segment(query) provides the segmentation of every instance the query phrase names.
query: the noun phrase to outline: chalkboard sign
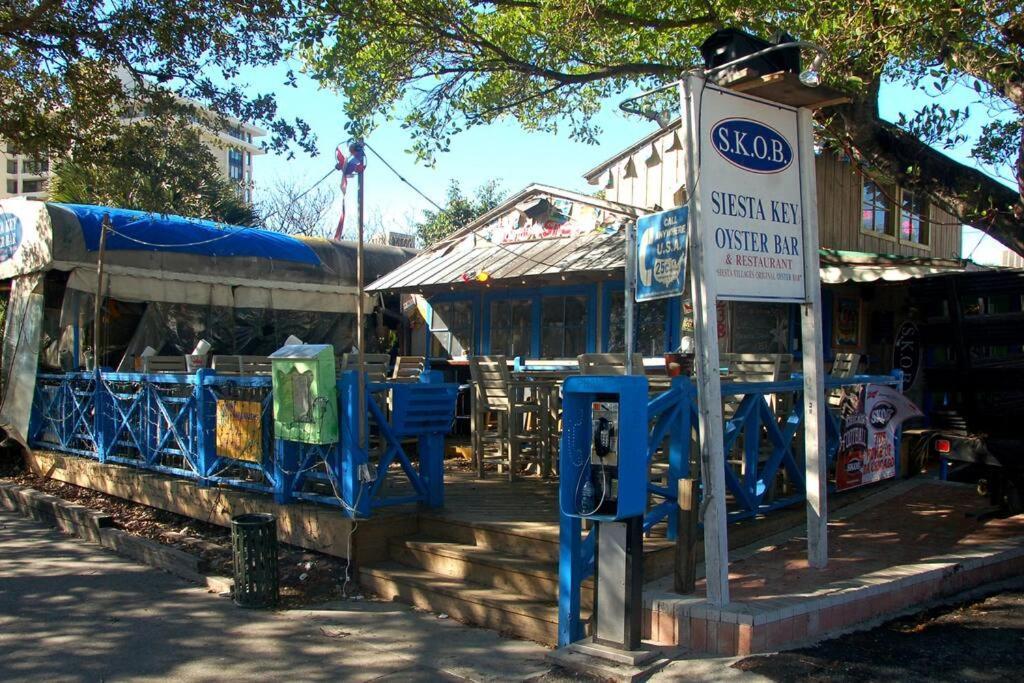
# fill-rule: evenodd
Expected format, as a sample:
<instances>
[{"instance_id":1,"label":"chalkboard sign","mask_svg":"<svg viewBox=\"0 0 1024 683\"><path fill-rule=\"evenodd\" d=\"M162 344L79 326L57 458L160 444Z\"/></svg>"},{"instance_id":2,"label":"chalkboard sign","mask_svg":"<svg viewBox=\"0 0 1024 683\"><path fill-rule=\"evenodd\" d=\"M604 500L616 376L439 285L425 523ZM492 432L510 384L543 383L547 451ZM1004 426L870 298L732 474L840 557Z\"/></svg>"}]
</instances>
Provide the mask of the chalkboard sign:
<instances>
[{"instance_id":1,"label":"chalkboard sign","mask_svg":"<svg viewBox=\"0 0 1024 683\"><path fill-rule=\"evenodd\" d=\"M732 353L785 353L789 351L790 329L790 318L788 306L784 304L775 304L740 302L733 302L732 329Z\"/></svg>"},{"instance_id":2,"label":"chalkboard sign","mask_svg":"<svg viewBox=\"0 0 1024 683\"><path fill-rule=\"evenodd\" d=\"M905 393L912 387L919 373L921 356L921 335L918 327L912 321L905 321L900 325L895 338L893 348L893 369L899 369L903 371L903 382L902 389Z\"/></svg>"}]
</instances>

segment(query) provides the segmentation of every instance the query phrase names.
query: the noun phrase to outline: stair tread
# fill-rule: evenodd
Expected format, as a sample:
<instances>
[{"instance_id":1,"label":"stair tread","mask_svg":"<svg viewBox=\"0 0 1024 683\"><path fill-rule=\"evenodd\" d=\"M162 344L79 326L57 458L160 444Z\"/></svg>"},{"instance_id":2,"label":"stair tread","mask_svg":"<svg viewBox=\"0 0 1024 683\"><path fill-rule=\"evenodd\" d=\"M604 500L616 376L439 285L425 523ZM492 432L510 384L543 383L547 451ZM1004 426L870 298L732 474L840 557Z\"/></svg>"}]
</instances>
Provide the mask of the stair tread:
<instances>
[{"instance_id":1,"label":"stair tread","mask_svg":"<svg viewBox=\"0 0 1024 683\"><path fill-rule=\"evenodd\" d=\"M528 538L535 541L558 544L559 540L559 528L557 523L534 521L504 521L480 519L476 517L466 519L452 513L423 511L420 515L421 519L425 518L431 521L493 531L510 535Z\"/></svg>"},{"instance_id":2,"label":"stair tread","mask_svg":"<svg viewBox=\"0 0 1024 683\"><path fill-rule=\"evenodd\" d=\"M556 624L558 620L558 611L557 604L549 600L525 598L521 593L515 593L437 574L421 569L412 568L396 562L388 561L365 566L361 570L384 579L417 585L425 589L469 602L473 602L491 608L499 609L522 616Z\"/></svg>"},{"instance_id":3,"label":"stair tread","mask_svg":"<svg viewBox=\"0 0 1024 683\"><path fill-rule=\"evenodd\" d=\"M404 546L410 549L429 552L450 558L472 561L476 563L489 565L502 570L509 570L546 578L558 578L558 563L512 554L499 550L481 546L425 537L393 538L391 543Z\"/></svg>"}]
</instances>

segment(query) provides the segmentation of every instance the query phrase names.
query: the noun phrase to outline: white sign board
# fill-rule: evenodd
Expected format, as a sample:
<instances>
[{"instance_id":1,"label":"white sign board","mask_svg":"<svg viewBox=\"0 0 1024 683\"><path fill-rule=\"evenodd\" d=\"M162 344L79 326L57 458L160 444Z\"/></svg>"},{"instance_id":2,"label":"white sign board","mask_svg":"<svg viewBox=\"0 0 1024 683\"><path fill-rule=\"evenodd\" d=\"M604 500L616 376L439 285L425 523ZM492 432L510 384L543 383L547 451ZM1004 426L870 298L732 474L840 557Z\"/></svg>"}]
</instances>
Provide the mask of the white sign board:
<instances>
[{"instance_id":1,"label":"white sign board","mask_svg":"<svg viewBox=\"0 0 1024 683\"><path fill-rule=\"evenodd\" d=\"M693 227L703 231L707 271L716 281L710 286L720 299L733 300L805 302L803 237L797 111L792 108L764 101L706 84L699 96L699 139L696 148L699 170L695 189L700 201L700 224Z\"/></svg>"}]
</instances>

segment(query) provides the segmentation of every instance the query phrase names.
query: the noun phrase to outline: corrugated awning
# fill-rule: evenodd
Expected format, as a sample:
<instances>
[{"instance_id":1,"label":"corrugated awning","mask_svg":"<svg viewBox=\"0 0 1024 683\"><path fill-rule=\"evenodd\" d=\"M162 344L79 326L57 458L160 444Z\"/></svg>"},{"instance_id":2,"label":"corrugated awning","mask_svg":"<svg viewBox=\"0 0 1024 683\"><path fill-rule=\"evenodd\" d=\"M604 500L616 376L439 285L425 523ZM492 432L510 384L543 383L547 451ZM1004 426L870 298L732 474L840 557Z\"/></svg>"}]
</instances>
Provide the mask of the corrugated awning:
<instances>
[{"instance_id":1,"label":"corrugated awning","mask_svg":"<svg viewBox=\"0 0 1024 683\"><path fill-rule=\"evenodd\" d=\"M465 284L464 275L486 271L492 281L509 280L567 274L622 272L624 265L625 238L622 229L612 233L591 232L569 237L545 239L507 244L495 244L473 233L433 251L421 254L370 285L367 291L405 291ZM900 281L923 276L962 271L978 268L972 261L958 259L914 257L821 249L821 279L823 284L838 284L846 282Z\"/></svg>"},{"instance_id":2,"label":"corrugated awning","mask_svg":"<svg viewBox=\"0 0 1024 683\"><path fill-rule=\"evenodd\" d=\"M463 275L486 271L492 281L561 274L621 270L624 266L624 232L619 230L614 232L595 231L573 236L504 244L497 244L472 233L437 250L417 256L367 287L367 291L399 291L464 283Z\"/></svg>"}]
</instances>

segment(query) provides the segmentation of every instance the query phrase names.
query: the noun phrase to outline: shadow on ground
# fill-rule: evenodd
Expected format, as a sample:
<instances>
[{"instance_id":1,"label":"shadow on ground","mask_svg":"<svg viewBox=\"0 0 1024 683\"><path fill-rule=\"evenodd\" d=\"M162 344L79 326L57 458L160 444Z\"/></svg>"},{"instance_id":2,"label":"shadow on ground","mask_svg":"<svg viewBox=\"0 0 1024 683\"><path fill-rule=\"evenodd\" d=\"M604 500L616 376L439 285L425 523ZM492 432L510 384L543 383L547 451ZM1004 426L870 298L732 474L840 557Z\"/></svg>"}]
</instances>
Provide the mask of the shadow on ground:
<instances>
[{"instance_id":1,"label":"shadow on ground","mask_svg":"<svg viewBox=\"0 0 1024 683\"><path fill-rule=\"evenodd\" d=\"M940 681L1020 681L1024 665L1024 591L1013 590L957 607L936 608L922 614L893 620L869 631L850 634L812 647L765 656L749 657L735 664L735 668L780 681L797 680L839 682L844 681L917 680Z\"/></svg>"},{"instance_id":2,"label":"shadow on ground","mask_svg":"<svg viewBox=\"0 0 1024 683\"><path fill-rule=\"evenodd\" d=\"M506 639L491 632L468 627L396 604L368 601L335 603L316 610L273 612L244 610L166 574L134 564L100 548L70 539L9 513L0 513L0 680L90 681L111 679L236 680L458 680L462 678L505 680L535 676L546 671L545 648L532 643Z\"/></svg>"}]
</instances>

